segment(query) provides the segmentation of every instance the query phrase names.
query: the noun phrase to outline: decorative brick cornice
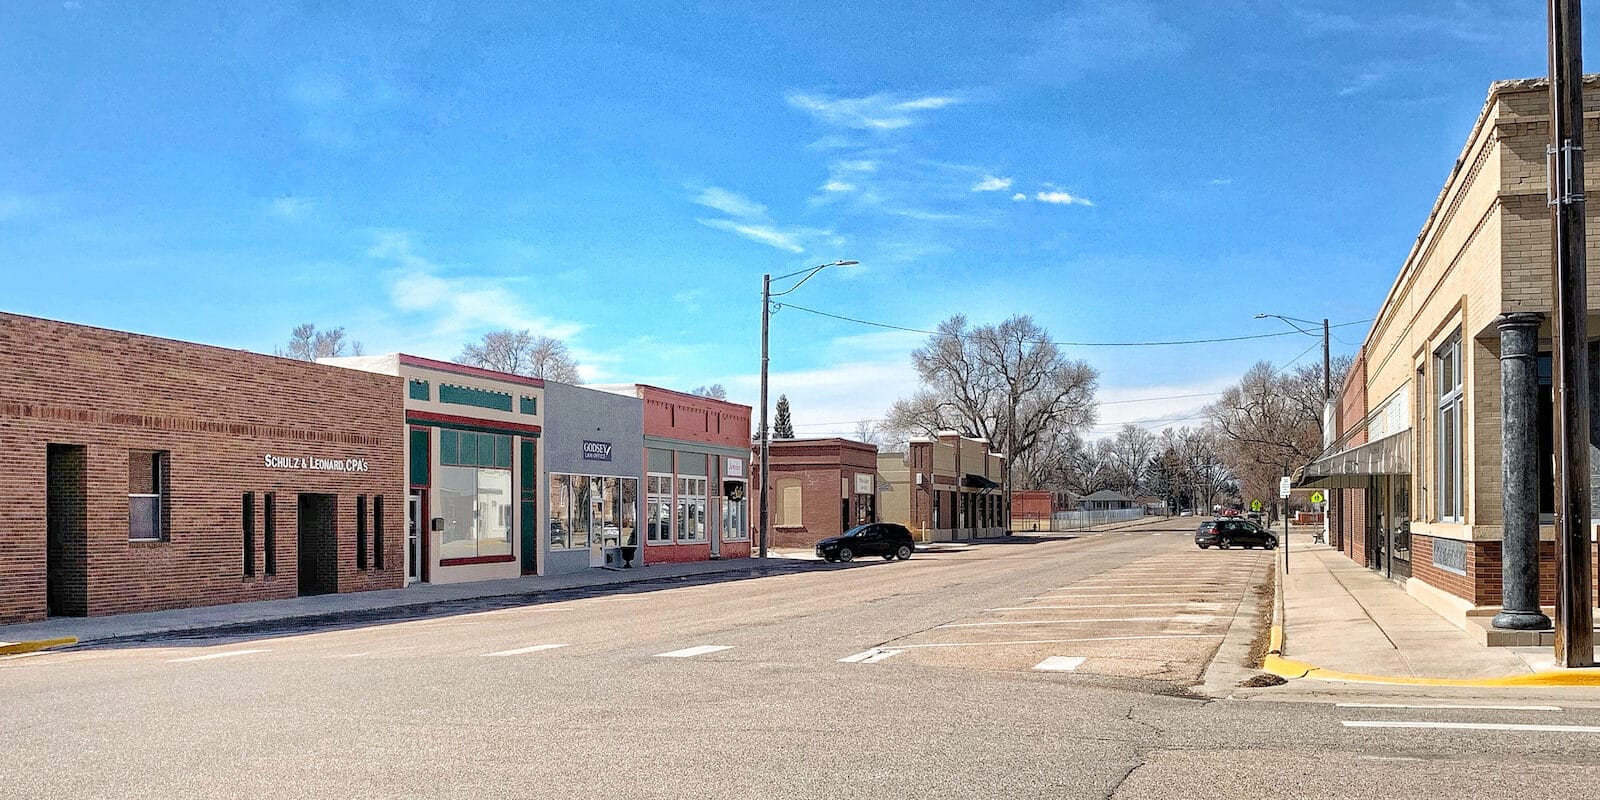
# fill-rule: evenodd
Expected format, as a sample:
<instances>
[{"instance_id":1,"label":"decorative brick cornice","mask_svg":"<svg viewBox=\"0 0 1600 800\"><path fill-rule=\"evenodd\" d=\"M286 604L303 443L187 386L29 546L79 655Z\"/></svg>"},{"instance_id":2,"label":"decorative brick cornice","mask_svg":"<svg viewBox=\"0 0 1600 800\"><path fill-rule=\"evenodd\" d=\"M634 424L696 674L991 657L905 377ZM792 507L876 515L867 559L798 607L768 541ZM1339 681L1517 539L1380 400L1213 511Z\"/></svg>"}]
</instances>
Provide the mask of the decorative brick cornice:
<instances>
[{"instance_id":1,"label":"decorative brick cornice","mask_svg":"<svg viewBox=\"0 0 1600 800\"><path fill-rule=\"evenodd\" d=\"M0 401L0 417L61 422L76 424L163 431L212 433L235 437L381 446L389 444L389 438L382 436L332 432L317 429L227 422L180 417L134 414L103 410L20 402Z\"/></svg>"}]
</instances>

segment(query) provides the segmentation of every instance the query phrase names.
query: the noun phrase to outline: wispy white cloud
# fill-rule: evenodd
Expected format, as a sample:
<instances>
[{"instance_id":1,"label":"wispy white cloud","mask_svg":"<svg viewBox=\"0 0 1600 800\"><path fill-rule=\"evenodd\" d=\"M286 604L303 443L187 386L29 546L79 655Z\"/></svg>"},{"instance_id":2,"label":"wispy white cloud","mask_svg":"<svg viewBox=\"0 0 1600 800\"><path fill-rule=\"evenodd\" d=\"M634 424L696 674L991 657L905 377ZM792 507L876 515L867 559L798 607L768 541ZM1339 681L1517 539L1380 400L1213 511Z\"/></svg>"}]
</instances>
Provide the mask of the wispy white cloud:
<instances>
[{"instance_id":1,"label":"wispy white cloud","mask_svg":"<svg viewBox=\"0 0 1600 800\"><path fill-rule=\"evenodd\" d=\"M1353 96L1368 91L1384 81L1387 76L1381 72L1372 71L1360 74L1351 81L1338 90L1337 94L1342 97Z\"/></svg>"},{"instance_id":2,"label":"wispy white cloud","mask_svg":"<svg viewBox=\"0 0 1600 800\"><path fill-rule=\"evenodd\" d=\"M712 186L699 189L692 201L697 204L723 212L729 218L698 218L697 222L711 228L736 234L747 239L791 253L804 253L809 242L820 240L838 241L832 231L827 230L779 225L772 219L766 206L734 191Z\"/></svg>"},{"instance_id":3,"label":"wispy white cloud","mask_svg":"<svg viewBox=\"0 0 1600 800\"><path fill-rule=\"evenodd\" d=\"M769 224L765 224L723 219L708 219L702 218L697 220L700 224L716 229L731 232L753 241L768 245L778 249L793 253L804 253L806 248L799 243L797 235L780 230Z\"/></svg>"},{"instance_id":4,"label":"wispy white cloud","mask_svg":"<svg viewBox=\"0 0 1600 800\"><path fill-rule=\"evenodd\" d=\"M722 212L735 217L751 219L765 218L767 214L767 207L738 193L718 187L712 186L703 189L693 198L693 202Z\"/></svg>"},{"instance_id":5,"label":"wispy white cloud","mask_svg":"<svg viewBox=\"0 0 1600 800\"><path fill-rule=\"evenodd\" d=\"M37 210L40 206L39 201L34 197L16 193L0 193L0 221L16 218Z\"/></svg>"},{"instance_id":6,"label":"wispy white cloud","mask_svg":"<svg viewBox=\"0 0 1600 800\"><path fill-rule=\"evenodd\" d=\"M291 221L301 219L312 211L314 204L306 198L288 197L280 197L268 203L267 210L268 214L279 219Z\"/></svg>"},{"instance_id":7,"label":"wispy white cloud","mask_svg":"<svg viewBox=\"0 0 1600 800\"><path fill-rule=\"evenodd\" d=\"M1013 181L1011 178L1004 178L991 175L987 175L973 185L971 191L976 192L988 192L1003 191L1012 187Z\"/></svg>"},{"instance_id":8,"label":"wispy white cloud","mask_svg":"<svg viewBox=\"0 0 1600 800\"><path fill-rule=\"evenodd\" d=\"M1113 69L1131 63L1175 56L1187 50L1190 45L1189 37L1166 19L1157 6L1145 0L1089 0L1050 18L1036 35L1040 45L1024 62L1037 71L1054 77L1069 76L1089 71Z\"/></svg>"},{"instance_id":9,"label":"wispy white cloud","mask_svg":"<svg viewBox=\"0 0 1600 800\"><path fill-rule=\"evenodd\" d=\"M855 185L838 179L832 179L823 184L821 189L826 192L835 192L839 193L852 191L857 188Z\"/></svg>"},{"instance_id":10,"label":"wispy white cloud","mask_svg":"<svg viewBox=\"0 0 1600 800\"><path fill-rule=\"evenodd\" d=\"M1086 198L1073 195L1069 192L1057 190L1046 190L1035 193L1034 197L1035 201L1051 204L1093 206L1093 202Z\"/></svg>"},{"instance_id":11,"label":"wispy white cloud","mask_svg":"<svg viewBox=\"0 0 1600 800\"><path fill-rule=\"evenodd\" d=\"M462 345L488 331L503 328L528 329L536 333L567 340L584 330L580 324L555 319L536 313L512 282L492 275L474 274L449 268L422 254L412 235L404 231L376 231L366 256L389 266L386 276L387 299L401 327L384 338L394 346L432 357L449 358L457 354Z\"/></svg>"},{"instance_id":12,"label":"wispy white cloud","mask_svg":"<svg viewBox=\"0 0 1600 800\"><path fill-rule=\"evenodd\" d=\"M962 102L955 95L933 95L911 98L906 98L884 93L855 98L837 98L824 95L793 92L786 99L792 107L805 111L824 122L844 127L864 130L889 131L909 127L918 123L925 112L941 109Z\"/></svg>"},{"instance_id":13,"label":"wispy white cloud","mask_svg":"<svg viewBox=\"0 0 1600 800\"><path fill-rule=\"evenodd\" d=\"M1231 185L1234 179L1230 178L1216 178L1209 181L1209 185L1216 186L1224 186Z\"/></svg>"},{"instance_id":14,"label":"wispy white cloud","mask_svg":"<svg viewBox=\"0 0 1600 800\"><path fill-rule=\"evenodd\" d=\"M1026 201L1029 197L1024 193L1018 192L1013 194L1011 198L1014 201L1018 202L1022 202Z\"/></svg>"}]
</instances>

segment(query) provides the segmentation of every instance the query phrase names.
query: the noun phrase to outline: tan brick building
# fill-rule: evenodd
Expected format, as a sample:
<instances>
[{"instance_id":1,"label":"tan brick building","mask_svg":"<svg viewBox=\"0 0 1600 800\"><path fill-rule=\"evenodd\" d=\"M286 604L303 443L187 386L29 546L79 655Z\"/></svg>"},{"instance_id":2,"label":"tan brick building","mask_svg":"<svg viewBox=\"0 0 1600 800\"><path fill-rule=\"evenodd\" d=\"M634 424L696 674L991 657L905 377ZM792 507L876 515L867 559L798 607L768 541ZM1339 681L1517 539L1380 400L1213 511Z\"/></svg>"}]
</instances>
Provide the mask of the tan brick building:
<instances>
[{"instance_id":1,"label":"tan brick building","mask_svg":"<svg viewBox=\"0 0 1600 800\"><path fill-rule=\"evenodd\" d=\"M949 541L1005 535L1010 517L1002 490L1007 462L1005 455L991 451L988 440L964 437L953 431L940 431L936 437L913 437L905 453L882 453L877 460L882 483L879 519L904 525L924 541Z\"/></svg>"},{"instance_id":2,"label":"tan brick building","mask_svg":"<svg viewBox=\"0 0 1600 800\"><path fill-rule=\"evenodd\" d=\"M394 587L403 585L404 484L400 379L218 348L0 313L0 623L38 620L50 615L97 615Z\"/></svg>"},{"instance_id":3,"label":"tan brick building","mask_svg":"<svg viewBox=\"0 0 1600 800\"><path fill-rule=\"evenodd\" d=\"M1548 86L1544 80L1496 82L1442 191L1382 305L1335 404L1337 440L1305 473L1306 484L1330 487L1330 541L1355 560L1406 582L1408 592L1465 628L1470 618L1493 615L1501 604L1502 476L1502 358L1526 358L1530 377L1537 362L1538 470L1537 482L1541 571L1539 593L1546 604L1553 602L1553 480L1550 467L1551 233L1545 174L1545 152L1549 137ZM1600 237L1589 236L1590 332L1600 331ZM1585 128L1592 141L1600 138L1600 78L1585 79ZM1529 352L1520 356L1502 348L1506 332L1518 324L1528 329ZM1591 157L1586 166L1586 184L1600 187L1600 160ZM1600 222L1600 205L1590 203L1590 231Z\"/></svg>"}]
</instances>

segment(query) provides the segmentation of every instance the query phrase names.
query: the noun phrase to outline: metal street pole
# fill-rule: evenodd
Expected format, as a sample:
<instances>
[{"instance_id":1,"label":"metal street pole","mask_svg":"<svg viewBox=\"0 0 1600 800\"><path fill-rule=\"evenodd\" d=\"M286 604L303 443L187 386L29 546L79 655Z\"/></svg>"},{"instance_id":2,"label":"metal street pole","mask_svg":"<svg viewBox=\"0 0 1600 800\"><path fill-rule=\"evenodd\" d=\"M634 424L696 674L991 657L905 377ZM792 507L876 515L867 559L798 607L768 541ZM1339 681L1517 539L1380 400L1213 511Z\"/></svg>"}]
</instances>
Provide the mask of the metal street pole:
<instances>
[{"instance_id":1,"label":"metal street pole","mask_svg":"<svg viewBox=\"0 0 1600 800\"><path fill-rule=\"evenodd\" d=\"M1329 339L1330 335L1330 327L1328 318L1324 318L1322 322L1323 376L1324 399L1325 403L1331 400L1331 375Z\"/></svg>"},{"instance_id":2,"label":"metal street pole","mask_svg":"<svg viewBox=\"0 0 1600 800\"><path fill-rule=\"evenodd\" d=\"M760 399L761 404L758 441L760 453L759 474L760 499L759 504L759 522L758 557L764 559L768 557L769 536L769 519L768 394L770 293L771 277L769 273L763 275L762 296Z\"/></svg>"},{"instance_id":3,"label":"metal street pole","mask_svg":"<svg viewBox=\"0 0 1600 800\"><path fill-rule=\"evenodd\" d=\"M1549 0L1549 43L1551 144L1547 151L1548 196L1551 209L1554 299L1555 466L1557 475L1555 655L1560 667L1582 667L1595 665L1591 598L1589 465L1590 429L1586 280L1581 15L1579 0Z\"/></svg>"},{"instance_id":4,"label":"metal street pole","mask_svg":"<svg viewBox=\"0 0 1600 800\"><path fill-rule=\"evenodd\" d=\"M769 495L770 461L769 457L770 439L768 428L769 333L772 298L785 295L797 289L823 269L836 266L852 266L860 262L840 260L779 276L778 281L804 274L802 278L791 287L775 294L771 291L772 276L768 273L763 275L762 294L761 360L760 377L760 401L761 405L759 439L760 456L759 475L761 497L759 504L760 521L758 543L758 558L768 557L770 522Z\"/></svg>"}]
</instances>

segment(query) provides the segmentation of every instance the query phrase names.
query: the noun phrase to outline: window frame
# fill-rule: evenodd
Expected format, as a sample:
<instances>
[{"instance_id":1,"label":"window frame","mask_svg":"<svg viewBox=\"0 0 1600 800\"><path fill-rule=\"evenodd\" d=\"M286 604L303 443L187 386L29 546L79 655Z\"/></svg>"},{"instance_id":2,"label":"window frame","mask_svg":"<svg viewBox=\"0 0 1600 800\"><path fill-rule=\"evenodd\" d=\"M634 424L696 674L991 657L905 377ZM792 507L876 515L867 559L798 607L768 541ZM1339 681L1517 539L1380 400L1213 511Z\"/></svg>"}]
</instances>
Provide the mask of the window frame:
<instances>
[{"instance_id":1,"label":"window frame","mask_svg":"<svg viewBox=\"0 0 1600 800\"><path fill-rule=\"evenodd\" d=\"M170 522L169 517L170 495L170 450L149 450L136 448L128 450L130 463L135 454L148 454L151 458L151 479L155 493L137 493L132 491L132 464L128 465L130 485L128 493L129 509L127 541L131 543L156 543L170 541ZM134 529L133 505L136 498L142 500L154 499L153 536L136 536Z\"/></svg>"},{"instance_id":2,"label":"window frame","mask_svg":"<svg viewBox=\"0 0 1600 800\"><path fill-rule=\"evenodd\" d=\"M1465 494L1463 486L1465 451L1463 440L1465 396L1463 342L1459 328L1445 340L1433 353L1435 412L1433 446L1435 461L1433 476L1436 482L1434 510L1437 521L1458 524L1465 521ZM1447 375L1451 385L1446 386Z\"/></svg>"},{"instance_id":3,"label":"window frame","mask_svg":"<svg viewBox=\"0 0 1600 800\"><path fill-rule=\"evenodd\" d=\"M671 473L649 472L646 476L646 502L645 511L646 533L645 545L669 545L674 543L675 527L675 475ZM665 531L660 525L652 526L658 520L665 521ZM665 486L665 492L660 491Z\"/></svg>"}]
</instances>

